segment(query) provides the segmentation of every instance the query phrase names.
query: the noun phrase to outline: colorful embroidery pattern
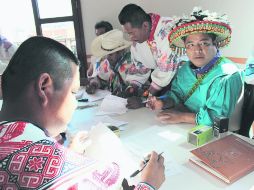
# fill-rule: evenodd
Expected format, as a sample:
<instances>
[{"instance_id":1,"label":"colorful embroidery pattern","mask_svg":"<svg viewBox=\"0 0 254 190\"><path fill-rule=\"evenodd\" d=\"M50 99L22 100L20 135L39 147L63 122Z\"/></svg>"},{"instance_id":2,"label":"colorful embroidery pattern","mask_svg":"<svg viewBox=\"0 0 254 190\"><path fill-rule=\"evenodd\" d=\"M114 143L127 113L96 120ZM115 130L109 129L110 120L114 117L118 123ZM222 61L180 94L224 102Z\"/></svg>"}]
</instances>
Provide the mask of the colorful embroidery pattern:
<instances>
[{"instance_id":1,"label":"colorful embroidery pattern","mask_svg":"<svg viewBox=\"0 0 254 190\"><path fill-rule=\"evenodd\" d=\"M132 64L130 68L128 70L128 74L132 75L137 74L145 74L149 72L150 70L150 69L145 67L141 62L139 62L135 65L136 64Z\"/></svg>"},{"instance_id":2,"label":"colorful embroidery pattern","mask_svg":"<svg viewBox=\"0 0 254 190\"><path fill-rule=\"evenodd\" d=\"M97 170L93 172L93 179L98 182L103 186L105 187L109 187L116 183L118 178L119 178L120 174L120 168L116 163L112 163L111 167L106 168L105 170L101 172L97 171Z\"/></svg>"},{"instance_id":3,"label":"colorful embroidery pattern","mask_svg":"<svg viewBox=\"0 0 254 190\"><path fill-rule=\"evenodd\" d=\"M41 140L31 144L17 151L0 161L0 186L4 189L9 189L13 190L20 189L34 189L50 187L51 183L62 176L66 173L78 168L83 162L85 163L84 159L73 157L72 155L72 159L65 159L71 155L66 155L65 149L57 143L53 142L49 140Z\"/></svg>"}]
</instances>

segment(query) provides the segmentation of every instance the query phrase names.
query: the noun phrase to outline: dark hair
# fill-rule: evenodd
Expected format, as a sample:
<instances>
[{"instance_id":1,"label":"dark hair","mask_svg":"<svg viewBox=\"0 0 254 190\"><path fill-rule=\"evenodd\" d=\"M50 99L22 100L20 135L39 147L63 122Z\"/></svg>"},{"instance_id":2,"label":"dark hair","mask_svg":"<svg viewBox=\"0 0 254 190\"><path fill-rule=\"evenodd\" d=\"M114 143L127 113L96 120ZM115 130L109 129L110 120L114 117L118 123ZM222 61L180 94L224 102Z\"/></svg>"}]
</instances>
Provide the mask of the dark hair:
<instances>
[{"instance_id":1,"label":"dark hair","mask_svg":"<svg viewBox=\"0 0 254 190\"><path fill-rule=\"evenodd\" d=\"M113 30L113 26L111 25L112 24L107 21L99 21L101 22L97 22L95 25L95 29L104 28L105 28L105 33L111 30Z\"/></svg>"},{"instance_id":2,"label":"dark hair","mask_svg":"<svg viewBox=\"0 0 254 190\"><path fill-rule=\"evenodd\" d=\"M212 40L212 42L216 43L216 40L215 42L217 35L213 33L206 33ZM187 37L188 36L184 36L183 38L182 36L182 40L185 42Z\"/></svg>"},{"instance_id":3,"label":"dark hair","mask_svg":"<svg viewBox=\"0 0 254 190\"><path fill-rule=\"evenodd\" d=\"M143 23L146 21L150 23L151 23L151 19L149 15L139 6L134 4L129 4L124 7L123 8L118 16L119 21L121 25L123 25L127 23L130 23L132 27L137 28L141 28Z\"/></svg>"},{"instance_id":4,"label":"dark hair","mask_svg":"<svg viewBox=\"0 0 254 190\"><path fill-rule=\"evenodd\" d=\"M49 38L36 36L37 37L32 37L23 42L17 50L11 59L7 67L2 76L2 83L3 99L8 99L12 100L16 96L24 91L28 84L38 78L40 74L44 73L48 73L52 77L54 86L57 89L61 89L65 80L73 77L72 67L70 61L78 66L78 61L74 54L64 45L54 40Z\"/></svg>"}]
</instances>

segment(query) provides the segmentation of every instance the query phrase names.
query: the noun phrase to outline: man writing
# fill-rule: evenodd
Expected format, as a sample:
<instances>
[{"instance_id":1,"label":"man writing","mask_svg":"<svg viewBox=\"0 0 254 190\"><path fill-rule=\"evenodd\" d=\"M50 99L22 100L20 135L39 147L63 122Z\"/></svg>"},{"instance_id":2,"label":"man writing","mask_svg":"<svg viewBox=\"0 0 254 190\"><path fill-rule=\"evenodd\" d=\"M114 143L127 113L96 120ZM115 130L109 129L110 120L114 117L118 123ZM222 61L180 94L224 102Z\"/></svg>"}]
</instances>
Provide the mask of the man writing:
<instances>
[{"instance_id":1,"label":"man writing","mask_svg":"<svg viewBox=\"0 0 254 190\"><path fill-rule=\"evenodd\" d=\"M1 180L0 185L3 189L13 188L18 189L109 189L117 188L119 184L119 175L111 175L114 174L119 174L120 167L114 162L101 171L96 169L95 161L74 152L58 144L53 138L65 130L77 105L75 94L76 94L79 88L79 73L78 60L70 50L60 43L48 38L42 37L32 37L22 43L13 57L3 74L2 80L3 96L3 103L0 115L0 176ZM150 160L144 169L141 178L142 182L137 185L136 188L142 187L153 190L158 189L164 180L164 167L163 165L164 159L161 155L158 160L158 153L152 152ZM107 180L100 178L100 172L108 175L104 176Z\"/></svg>"}]
</instances>

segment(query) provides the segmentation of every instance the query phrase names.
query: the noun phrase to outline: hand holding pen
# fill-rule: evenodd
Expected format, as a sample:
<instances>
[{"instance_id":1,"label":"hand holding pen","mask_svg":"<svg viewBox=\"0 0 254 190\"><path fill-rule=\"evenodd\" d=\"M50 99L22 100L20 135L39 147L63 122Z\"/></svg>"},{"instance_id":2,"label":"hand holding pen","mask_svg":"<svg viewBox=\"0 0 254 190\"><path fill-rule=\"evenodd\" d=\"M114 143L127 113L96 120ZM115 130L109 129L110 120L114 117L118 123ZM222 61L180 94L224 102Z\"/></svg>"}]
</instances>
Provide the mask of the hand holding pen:
<instances>
[{"instance_id":1,"label":"hand holding pen","mask_svg":"<svg viewBox=\"0 0 254 190\"><path fill-rule=\"evenodd\" d=\"M136 170L131 176L130 174L130 177L134 177L138 174L145 168L148 163L150 159L149 157L148 159L144 159L143 164L144 162L144 164L140 170ZM158 160L163 156L160 156L164 153L162 152L158 155L158 159L156 160L160 161ZM150 154L149 156L151 157Z\"/></svg>"},{"instance_id":2,"label":"hand holding pen","mask_svg":"<svg viewBox=\"0 0 254 190\"><path fill-rule=\"evenodd\" d=\"M163 101L161 101L167 98L167 95L162 95L164 96L156 97L154 96L148 97L148 99L142 103L148 103L146 104L147 106L148 107L153 110L161 110L163 106Z\"/></svg>"},{"instance_id":3,"label":"hand holding pen","mask_svg":"<svg viewBox=\"0 0 254 190\"><path fill-rule=\"evenodd\" d=\"M137 170L140 172L135 171L131 176L133 176L135 172L136 174L134 175L136 175L142 171L141 176L141 181L144 182L145 182L151 185L156 189L158 189L164 181L165 179L164 169L165 171L164 162L164 157L162 156L163 152L159 154L153 151L150 156L150 158L148 162L141 168L143 169Z\"/></svg>"}]
</instances>

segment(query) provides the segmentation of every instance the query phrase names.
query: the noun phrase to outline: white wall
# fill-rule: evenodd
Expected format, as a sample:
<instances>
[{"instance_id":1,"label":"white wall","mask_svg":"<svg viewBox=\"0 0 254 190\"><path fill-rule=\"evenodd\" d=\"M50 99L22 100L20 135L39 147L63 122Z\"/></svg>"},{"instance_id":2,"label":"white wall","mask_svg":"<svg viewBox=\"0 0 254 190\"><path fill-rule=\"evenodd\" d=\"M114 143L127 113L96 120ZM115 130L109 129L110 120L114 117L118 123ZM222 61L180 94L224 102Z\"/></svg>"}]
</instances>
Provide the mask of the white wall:
<instances>
[{"instance_id":1,"label":"white wall","mask_svg":"<svg viewBox=\"0 0 254 190\"><path fill-rule=\"evenodd\" d=\"M247 58L254 45L254 22L251 21L254 17L254 12L252 8L254 5L254 0L243 0L239 1L225 0L155 0L133 0L129 1L123 0L81 0L83 21L85 36L87 51L88 55L90 52L90 45L92 41L95 37L94 31L94 27L95 23L101 20L106 20L111 22L114 28L122 29L118 21L118 15L122 8L124 6L129 3L134 3L139 5L147 12L151 12L158 13L162 16L171 16L176 15L180 16L183 14L189 15L192 10L194 6L200 6L204 9L208 9L209 10L227 14L231 23L232 31L232 41L230 45L223 50L224 56L238 57L242 57Z\"/></svg>"}]
</instances>

